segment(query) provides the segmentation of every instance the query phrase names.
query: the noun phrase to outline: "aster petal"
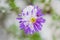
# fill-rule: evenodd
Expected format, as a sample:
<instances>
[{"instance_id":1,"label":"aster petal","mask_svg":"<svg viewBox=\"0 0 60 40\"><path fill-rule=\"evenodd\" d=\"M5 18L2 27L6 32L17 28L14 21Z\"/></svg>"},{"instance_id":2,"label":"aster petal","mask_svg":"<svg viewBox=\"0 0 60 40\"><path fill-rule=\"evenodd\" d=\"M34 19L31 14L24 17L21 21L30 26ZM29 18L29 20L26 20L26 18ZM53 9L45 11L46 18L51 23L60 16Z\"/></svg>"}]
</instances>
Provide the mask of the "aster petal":
<instances>
[{"instance_id":1,"label":"aster petal","mask_svg":"<svg viewBox=\"0 0 60 40\"><path fill-rule=\"evenodd\" d=\"M33 24L35 32L36 31L38 31L37 26L34 24Z\"/></svg>"},{"instance_id":2,"label":"aster petal","mask_svg":"<svg viewBox=\"0 0 60 40\"><path fill-rule=\"evenodd\" d=\"M15 19L22 20L22 18L21 18L17 18Z\"/></svg>"},{"instance_id":3,"label":"aster petal","mask_svg":"<svg viewBox=\"0 0 60 40\"><path fill-rule=\"evenodd\" d=\"M20 25L20 29L25 29L25 27L24 23L21 23Z\"/></svg>"},{"instance_id":4,"label":"aster petal","mask_svg":"<svg viewBox=\"0 0 60 40\"><path fill-rule=\"evenodd\" d=\"M37 30L41 30L41 25L37 24L39 23L34 23Z\"/></svg>"},{"instance_id":5,"label":"aster petal","mask_svg":"<svg viewBox=\"0 0 60 40\"><path fill-rule=\"evenodd\" d=\"M44 23L45 21L46 20L41 17L40 20L40 22Z\"/></svg>"},{"instance_id":6,"label":"aster petal","mask_svg":"<svg viewBox=\"0 0 60 40\"><path fill-rule=\"evenodd\" d=\"M25 33L27 34L31 33L31 31L30 27L26 28L25 29Z\"/></svg>"}]
</instances>

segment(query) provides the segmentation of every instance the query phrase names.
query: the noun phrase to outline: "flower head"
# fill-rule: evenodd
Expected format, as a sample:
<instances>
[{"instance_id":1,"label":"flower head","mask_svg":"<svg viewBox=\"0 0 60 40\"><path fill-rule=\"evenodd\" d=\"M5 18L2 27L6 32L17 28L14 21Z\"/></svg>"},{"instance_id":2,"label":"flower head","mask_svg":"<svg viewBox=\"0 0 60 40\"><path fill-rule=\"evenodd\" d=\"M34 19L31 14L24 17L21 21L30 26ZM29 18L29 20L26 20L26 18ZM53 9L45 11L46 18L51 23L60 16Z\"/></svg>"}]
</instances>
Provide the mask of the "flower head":
<instances>
[{"instance_id":1,"label":"flower head","mask_svg":"<svg viewBox=\"0 0 60 40\"><path fill-rule=\"evenodd\" d=\"M43 17L42 11L39 7L38 9L38 6L30 6L32 5L28 6L21 12L23 13L18 15L21 17L17 18L19 20L20 28L22 31L23 29L26 34L33 34L33 33L38 31L41 30L41 29L43 25L41 24L45 22L45 19L43 19L42 15Z\"/></svg>"}]
</instances>

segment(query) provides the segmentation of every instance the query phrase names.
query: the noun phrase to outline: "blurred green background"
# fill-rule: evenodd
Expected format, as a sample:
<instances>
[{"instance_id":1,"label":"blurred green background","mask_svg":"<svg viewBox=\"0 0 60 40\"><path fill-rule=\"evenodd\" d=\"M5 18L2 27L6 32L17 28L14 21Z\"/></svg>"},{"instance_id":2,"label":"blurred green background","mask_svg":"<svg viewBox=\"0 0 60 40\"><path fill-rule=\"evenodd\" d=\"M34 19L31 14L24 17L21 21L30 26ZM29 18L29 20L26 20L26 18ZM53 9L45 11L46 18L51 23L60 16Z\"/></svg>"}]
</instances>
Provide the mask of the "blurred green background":
<instances>
[{"instance_id":1,"label":"blurred green background","mask_svg":"<svg viewBox=\"0 0 60 40\"><path fill-rule=\"evenodd\" d=\"M60 0L0 0L0 40L60 40ZM43 25L42 30L38 32L31 35L27 35L23 32L25 31L20 30L19 25L19 21L15 19L19 16L17 15L21 13L21 9L22 11L26 6L30 5L37 5L38 6L42 9L44 16L43 16L46 20L46 21Z\"/></svg>"}]
</instances>

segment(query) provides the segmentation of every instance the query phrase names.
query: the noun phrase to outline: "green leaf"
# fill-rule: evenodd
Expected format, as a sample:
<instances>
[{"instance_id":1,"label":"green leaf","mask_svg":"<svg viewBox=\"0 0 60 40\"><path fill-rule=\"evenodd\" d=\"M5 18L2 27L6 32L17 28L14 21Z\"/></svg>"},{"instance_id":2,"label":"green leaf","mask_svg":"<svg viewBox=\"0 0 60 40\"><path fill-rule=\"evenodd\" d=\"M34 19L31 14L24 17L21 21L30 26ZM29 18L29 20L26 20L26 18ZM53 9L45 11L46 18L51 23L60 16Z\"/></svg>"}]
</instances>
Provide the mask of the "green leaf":
<instances>
[{"instance_id":1,"label":"green leaf","mask_svg":"<svg viewBox=\"0 0 60 40\"><path fill-rule=\"evenodd\" d=\"M42 40L41 35L40 37L39 33L33 33L35 34L31 35L30 40Z\"/></svg>"}]
</instances>

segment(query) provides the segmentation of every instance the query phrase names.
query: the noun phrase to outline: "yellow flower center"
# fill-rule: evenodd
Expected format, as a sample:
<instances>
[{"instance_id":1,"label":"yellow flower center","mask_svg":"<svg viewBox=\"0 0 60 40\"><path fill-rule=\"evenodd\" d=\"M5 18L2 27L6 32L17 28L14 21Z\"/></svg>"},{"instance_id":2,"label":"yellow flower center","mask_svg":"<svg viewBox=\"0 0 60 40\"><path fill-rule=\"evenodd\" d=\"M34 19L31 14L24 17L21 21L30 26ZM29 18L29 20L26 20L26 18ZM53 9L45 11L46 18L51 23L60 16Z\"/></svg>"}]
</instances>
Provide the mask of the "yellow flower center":
<instances>
[{"instance_id":1,"label":"yellow flower center","mask_svg":"<svg viewBox=\"0 0 60 40\"><path fill-rule=\"evenodd\" d=\"M36 20L33 16L33 18L31 18L31 22L33 23L37 21Z\"/></svg>"}]
</instances>

